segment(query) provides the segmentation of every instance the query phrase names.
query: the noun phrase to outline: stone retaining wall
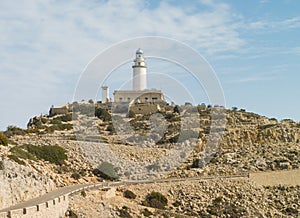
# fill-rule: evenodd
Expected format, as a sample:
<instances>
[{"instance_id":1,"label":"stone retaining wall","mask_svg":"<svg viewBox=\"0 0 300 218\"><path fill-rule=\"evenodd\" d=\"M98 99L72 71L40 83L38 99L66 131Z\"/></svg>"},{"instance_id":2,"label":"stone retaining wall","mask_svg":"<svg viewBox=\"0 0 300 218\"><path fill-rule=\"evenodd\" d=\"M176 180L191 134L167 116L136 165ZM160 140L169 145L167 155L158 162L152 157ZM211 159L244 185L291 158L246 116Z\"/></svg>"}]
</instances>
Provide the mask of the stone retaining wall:
<instances>
[{"instance_id":1,"label":"stone retaining wall","mask_svg":"<svg viewBox=\"0 0 300 218\"><path fill-rule=\"evenodd\" d=\"M0 218L35 218L46 217L57 218L64 217L65 213L66 212L68 208L69 202L68 194L61 196L50 201L39 204L38 205L25 208L18 209L0 213Z\"/></svg>"},{"instance_id":2,"label":"stone retaining wall","mask_svg":"<svg viewBox=\"0 0 300 218\"><path fill-rule=\"evenodd\" d=\"M34 206L18 209L13 210L6 212L1 212L0 214L0 218L42 218L40 217L62 218L64 217L69 205L69 195L88 189L98 188L104 186L101 184L92 184L82 188L82 187L60 196L51 200Z\"/></svg>"}]
</instances>

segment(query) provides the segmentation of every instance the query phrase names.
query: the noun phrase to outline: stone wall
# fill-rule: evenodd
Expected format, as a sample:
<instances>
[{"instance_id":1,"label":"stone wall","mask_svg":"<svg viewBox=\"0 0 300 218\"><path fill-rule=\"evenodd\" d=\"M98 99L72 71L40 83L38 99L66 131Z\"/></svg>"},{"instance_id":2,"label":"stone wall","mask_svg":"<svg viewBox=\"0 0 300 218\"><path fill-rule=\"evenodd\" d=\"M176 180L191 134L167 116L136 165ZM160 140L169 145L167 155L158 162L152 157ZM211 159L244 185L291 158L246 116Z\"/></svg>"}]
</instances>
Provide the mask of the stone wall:
<instances>
[{"instance_id":1,"label":"stone wall","mask_svg":"<svg viewBox=\"0 0 300 218\"><path fill-rule=\"evenodd\" d=\"M148 114L155 113L161 110L158 104L153 104L147 103L145 104L137 104L130 106L130 110L134 112L136 114Z\"/></svg>"},{"instance_id":2,"label":"stone wall","mask_svg":"<svg viewBox=\"0 0 300 218\"><path fill-rule=\"evenodd\" d=\"M26 208L22 208L5 212L0 213L0 218L35 218L46 217L57 218L64 217L66 212L68 208L69 202L68 194L67 194L54 199L50 201L44 202L35 206L28 207Z\"/></svg>"},{"instance_id":3,"label":"stone wall","mask_svg":"<svg viewBox=\"0 0 300 218\"><path fill-rule=\"evenodd\" d=\"M69 204L69 195L88 189L98 188L104 186L101 184L95 184L91 185L87 185L84 187L82 187L65 194L51 200L41 203L37 205L24 208L21 208L13 210L6 212L0 212L0 218L38 218L42 217L61 218L65 217Z\"/></svg>"}]
</instances>

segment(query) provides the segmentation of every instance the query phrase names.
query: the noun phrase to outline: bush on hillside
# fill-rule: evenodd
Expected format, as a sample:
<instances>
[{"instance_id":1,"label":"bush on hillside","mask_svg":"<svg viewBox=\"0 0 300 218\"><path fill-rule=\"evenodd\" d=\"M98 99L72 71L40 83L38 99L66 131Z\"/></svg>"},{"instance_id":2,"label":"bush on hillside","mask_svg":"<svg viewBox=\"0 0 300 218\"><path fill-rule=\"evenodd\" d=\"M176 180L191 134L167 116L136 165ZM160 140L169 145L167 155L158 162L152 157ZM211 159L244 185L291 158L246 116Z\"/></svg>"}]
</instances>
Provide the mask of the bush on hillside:
<instances>
[{"instance_id":1,"label":"bush on hillside","mask_svg":"<svg viewBox=\"0 0 300 218\"><path fill-rule=\"evenodd\" d=\"M148 194L146 197L145 201L144 201L141 203L145 206L149 206L154 208L163 209L167 206L168 202L167 198L162 194L158 192L151 192L151 194Z\"/></svg>"},{"instance_id":2,"label":"bush on hillside","mask_svg":"<svg viewBox=\"0 0 300 218\"><path fill-rule=\"evenodd\" d=\"M116 133L116 131L114 127L113 123L109 123L109 124L106 129L106 130L110 132L111 136L112 135Z\"/></svg>"},{"instance_id":3,"label":"bush on hillside","mask_svg":"<svg viewBox=\"0 0 300 218\"><path fill-rule=\"evenodd\" d=\"M97 176L101 177L105 179L113 180L117 180L119 178L118 175L117 175L113 165L107 162L103 162L98 168L93 171L93 173Z\"/></svg>"},{"instance_id":4,"label":"bush on hillside","mask_svg":"<svg viewBox=\"0 0 300 218\"><path fill-rule=\"evenodd\" d=\"M25 150L18 146L16 146L12 148L11 147L10 152L19 158L23 159L27 159L31 160L36 161L36 159L34 155Z\"/></svg>"},{"instance_id":5,"label":"bush on hillside","mask_svg":"<svg viewBox=\"0 0 300 218\"><path fill-rule=\"evenodd\" d=\"M105 109L101 108L96 108L95 112L95 116L104 121L104 122L108 122L112 120L111 118L111 114Z\"/></svg>"},{"instance_id":6,"label":"bush on hillside","mask_svg":"<svg viewBox=\"0 0 300 218\"><path fill-rule=\"evenodd\" d=\"M75 172L71 174L71 178L76 179L74 180L79 180L81 176L79 173Z\"/></svg>"},{"instance_id":7,"label":"bush on hillside","mask_svg":"<svg viewBox=\"0 0 300 218\"><path fill-rule=\"evenodd\" d=\"M26 131L18 127L14 126L8 126L6 131L3 133L8 137L10 137L14 135L25 135L26 133Z\"/></svg>"},{"instance_id":8,"label":"bush on hillside","mask_svg":"<svg viewBox=\"0 0 300 218\"><path fill-rule=\"evenodd\" d=\"M8 155L7 157L11 160L12 160L21 165L25 165L25 162L24 161L19 159L17 156L12 154L13 155Z\"/></svg>"},{"instance_id":9,"label":"bush on hillside","mask_svg":"<svg viewBox=\"0 0 300 218\"><path fill-rule=\"evenodd\" d=\"M128 115L129 118L135 118L136 116L135 112L133 110L129 110Z\"/></svg>"},{"instance_id":10,"label":"bush on hillside","mask_svg":"<svg viewBox=\"0 0 300 218\"><path fill-rule=\"evenodd\" d=\"M4 163L1 159L0 164L0 170L4 170L5 166L4 168Z\"/></svg>"},{"instance_id":11,"label":"bush on hillside","mask_svg":"<svg viewBox=\"0 0 300 218\"><path fill-rule=\"evenodd\" d=\"M0 145L8 146L6 145L8 145L8 141L6 136L1 132L0 133Z\"/></svg>"},{"instance_id":12,"label":"bush on hillside","mask_svg":"<svg viewBox=\"0 0 300 218\"><path fill-rule=\"evenodd\" d=\"M52 119L58 121L67 122L72 121L72 113L68 113L68 114L63 115L55 117L55 118Z\"/></svg>"},{"instance_id":13,"label":"bush on hillside","mask_svg":"<svg viewBox=\"0 0 300 218\"><path fill-rule=\"evenodd\" d=\"M146 208L142 211L142 213L145 217L149 217L154 214Z\"/></svg>"},{"instance_id":14,"label":"bush on hillside","mask_svg":"<svg viewBox=\"0 0 300 218\"><path fill-rule=\"evenodd\" d=\"M51 119L50 124L58 125L62 124L62 123L60 119L56 119L56 118L52 120Z\"/></svg>"},{"instance_id":15,"label":"bush on hillside","mask_svg":"<svg viewBox=\"0 0 300 218\"><path fill-rule=\"evenodd\" d=\"M132 217L128 211L128 207L124 206L122 208L118 210L119 212L119 217L124 218L132 218Z\"/></svg>"},{"instance_id":16,"label":"bush on hillside","mask_svg":"<svg viewBox=\"0 0 300 218\"><path fill-rule=\"evenodd\" d=\"M38 159L42 159L51 163L57 164L60 165L67 159L66 151L65 149L61 147L56 145L54 146L47 146L49 145L41 146L27 145L23 145L23 148L27 150L28 152L28 153L32 154Z\"/></svg>"},{"instance_id":17,"label":"bush on hillside","mask_svg":"<svg viewBox=\"0 0 300 218\"><path fill-rule=\"evenodd\" d=\"M129 190L125 190L123 194L124 197L130 199L135 199L136 197L136 196L133 192Z\"/></svg>"}]
</instances>

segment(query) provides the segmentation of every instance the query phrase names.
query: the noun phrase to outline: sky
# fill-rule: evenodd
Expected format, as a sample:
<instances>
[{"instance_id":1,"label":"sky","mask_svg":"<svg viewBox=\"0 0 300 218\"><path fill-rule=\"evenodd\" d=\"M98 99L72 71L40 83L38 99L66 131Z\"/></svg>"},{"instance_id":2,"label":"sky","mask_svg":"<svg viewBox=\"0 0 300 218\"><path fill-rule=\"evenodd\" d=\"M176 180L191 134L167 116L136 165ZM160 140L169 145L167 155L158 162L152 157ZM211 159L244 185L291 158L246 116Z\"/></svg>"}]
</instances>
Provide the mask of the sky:
<instances>
[{"instance_id":1,"label":"sky","mask_svg":"<svg viewBox=\"0 0 300 218\"><path fill-rule=\"evenodd\" d=\"M47 113L52 105L60 105L73 101L74 93L81 75L87 65L95 56L116 43L137 37L150 36L157 36L170 38L186 44L202 55L214 70L223 90L227 108L234 106L263 115L279 119L290 118L300 122L299 82L300 78L300 0L283 0L279 1L263 0L239 1L235 0L161 1L139 0L122 1L80 0L69 1L43 0L14 1L2 0L0 4L0 96L1 100L0 115L0 130L4 130L9 125L25 127L30 117ZM149 61L158 71L164 64ZM188 83L189 79L183 76L179 79ZM129 77L132 73L130 67L127 72ZM208 99L196 99L200 103ZM119 71L127 71L122 66ZM108 84L116 88L117 84ZM197 88L191 92L200 92Z\"/></svg>"}]
</instances>

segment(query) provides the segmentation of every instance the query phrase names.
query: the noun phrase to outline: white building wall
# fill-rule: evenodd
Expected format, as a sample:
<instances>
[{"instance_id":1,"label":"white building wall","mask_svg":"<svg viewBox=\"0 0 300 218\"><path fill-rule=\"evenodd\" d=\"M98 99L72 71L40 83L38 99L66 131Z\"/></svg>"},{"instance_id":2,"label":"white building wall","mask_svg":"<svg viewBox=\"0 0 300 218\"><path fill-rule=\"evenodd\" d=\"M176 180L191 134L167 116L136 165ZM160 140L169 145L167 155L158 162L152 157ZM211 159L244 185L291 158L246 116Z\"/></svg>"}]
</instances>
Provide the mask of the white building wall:
<instances>
[{"instance_id":1,"label":"white building wall","mask_svg":"<svg viewBox=\"0 0 300 218\"><path fill-rule=\"evenodd\" d=\"M145 67L134 67L133 70L133 90L136 91L145 90L147 87L147 83L146 72L147 68Z\"/></svg>"},{"instance_id":2,"label":"white building wall","mask_svg":"<svg viewBox=\"0 0 300 218\"><path fill-rule=\"evenodd\" d=\"M160 91L124 91L120 90L122 91L115 91L114 94L114 102L130 102L138 99L140 103L152 103L161 101L165 101L165 99L163 93Z\"/></svg>"}]
</instances>

